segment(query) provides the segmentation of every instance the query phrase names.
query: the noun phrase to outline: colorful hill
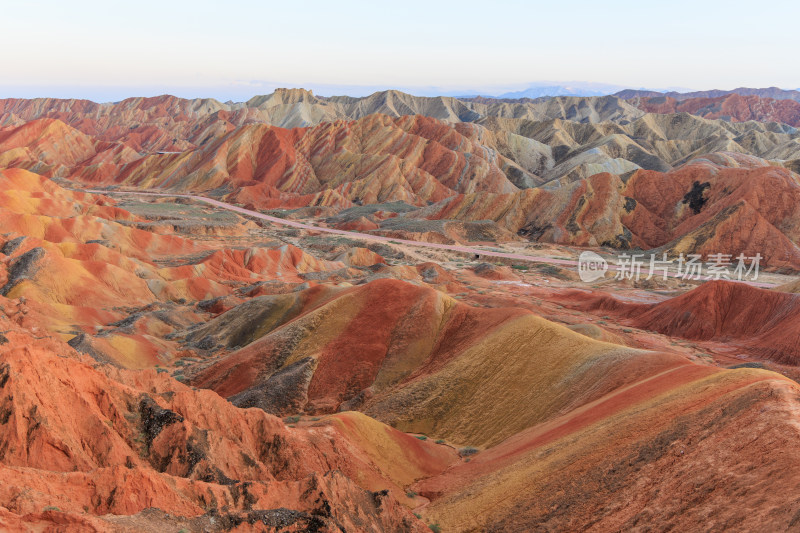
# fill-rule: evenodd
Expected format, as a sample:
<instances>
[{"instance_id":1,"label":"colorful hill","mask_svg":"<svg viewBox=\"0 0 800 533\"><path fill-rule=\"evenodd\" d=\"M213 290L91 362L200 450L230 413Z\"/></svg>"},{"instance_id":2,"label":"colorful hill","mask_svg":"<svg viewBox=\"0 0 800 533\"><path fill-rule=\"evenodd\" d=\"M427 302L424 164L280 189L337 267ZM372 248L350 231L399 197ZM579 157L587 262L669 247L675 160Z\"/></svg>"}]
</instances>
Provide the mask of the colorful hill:
<instances>
[{"instance_id":1,"label":"colorful hill","mask_svg":"<svg viewBox=\"0 0 800 533\"><path fill-rule=\"evenodd\" d=\"M237 127L250 123L263 123L285 128L305 127L338 120L355 120L376 114L382 114L395 118L406 115L421 115L448 122L473 122L483 117L492 116L536 120L555 118L580 121L629 120L643 113L631 105L614 97L594 97L590 98L562 97L546 101L490 102L463 100L450 97L419 97L393 90L378 92L362 98L342 97L323 98L303 89L278 89L273 94L256 96L244 103L223 103L213 99L183 99L167 95L150 98L129 98L116 103L100 104L86 100L64 100L48 98L0 100L0 126L12 126L42 118L57 119L87 134L105 141L126 144L138 152L181 151L203 145Z\"/></svg>"},{"instance_id":2,"label":"colorful hill","mask_svg":"<svg viewBox=\"0 0 800 533\"><path fill-rule=\"evenodd\" d=\"M708 255L722 253L752 257L759 252L768 266L798 268L800 264L797 203L800 199L800 181L795 173L757 159L737 154L715 154L692 161L680 168L666 173L640 170L623 180L612 174L599 174L558 189L531 189L508 195L478 194L458 195L436 204L402 216L414 218L494 221L501 227L531 240L585 246L611 246L623 248L658 249L677 257L679 253Z\"/></svg>"},{"instance_id":3,"label":"colorful hill","mask_svg":"<svg viewBox=\"0 0 800 533\"><path fill-rule=\"evenodd\" d=\"M769 372L747 369L727 370L681 367L663 373L517 435L434 478L416 483L415 490L432 501L425 509L426 516L457 531L582 530L592 531L633 530L655 524L663 528L694 529L699 524L712 529L790 529L796 520L796 511L778 491L766 490L754 480L770 478L769 487L792 487L797 474L798 452L789 444L794 438L798 384ZM774 451L765 457L763 445Z\"/></svg>"},{"instance_id":4,"label":"colorful hill","mask_svg":"<svg viewBox=\"0 0 800 533\"><path fill-rule=\"evenodd\" d=\"M95 368L66 345L51 338L37 339L2 317L3 342L0 346L0 448L2 455L0 499L4 502L0 522L4 528L27 529L44 522L71 528L115 529L113 519L139 513L139 527L158 528L158 515L149 520L144 510L156 506L179 526L213 524L214 518L236 525L277 518L287 527L294 524L327 531L336 524L356 530L363 528L399 531L422 531L425 526L397 501L407 500L402 488L415 480L443 471L456 457L448 448L418 440L356 414L336 415L296 429L259 410L239 410L210 391L195 391L153 371L121 373L110 366Z\"/></svg>"},{"instance_id":5,"label":"colorful hill","mask_svg":"<svg viewBox=\"0 0 800 533\"><path fill-rule=\"evenodd\" d=\"M232 199L262 207L285 206L287 199L296 206L315 205L351 206L354 202L368 204L389 201L403 201L415 204L440 200L458 191L490 190L508 192L517 190L502 171L511 163L477 143L477 127L454 128L420 116L394 119L379 115L373 115L356 122L334 122L307 129L286 130L264 125L245 126L197 151L147 157L123 168L113 182L138 187L152 187L180 191L228 190ZM290 195L298 195L293 201ZM84 179L80 174L73 177Z\"/></svg>"},{"instance_id":6,"label":"colorful hill","mask_svg":"<svg viewBox=\"0 0 800 533\"><path fill-rule=\"evenodd\" d=\"M563 298L566 304L574 307L618 315L626 319L628 323L636 327L660 332L671 337L725 343L761 359L789 365L797 365L800 360L800 344L797 332L800 327L800 297L790 290L797 283L792 283L788 291L763 289L736 282L721 280L707 282L690 291L654 304L624 301L609 295L591 295L577 291L569 293Z\"/></svg>"},{"instance_id":7,"label":"colorful hill","mask_svg":"<svg viewBox=\"0 0 800 533\"><path fill-rule=\"evenodd\" d=\"M511 240L515 235L535 241L584 246L608 245L620 248L662 249L675 253L761 253L769 267L799 267L796 231L797 175L790 170L799 159L796 129L774 124L709 120L685 114L648 114L623 123L555 119L539 121L498 115L476 119L478 123L447 123L418 114L395 117L372 113L354 121L337 120L308 128L285 129L256 122L227 127L217 135L206 136L200 146L177 153L138 155L128 145L98 140L50 117L4 128L0 134L0 149L6 165L35 170L49 176L68 176L91 186L123 186L201 193L262 209L323 208L335 227L438 242ZM282 92L256 102L263 108L324 102L304 92ZM158 118L177 104L175 100L130 102L135 116ZM386 204L390 211L362 211L359 216L339 217L339 210ZM208 106L173 115L184 125L195 123ZM83 114L81 104L51 105ZM394 105L406 100L398 95L383 95ZM40 112L20 101L11 107ZM74 116L59 110L61 119ZM337 100L337 105L358 106Z\"/></svg>"},{"instance_id":8,"label":"colorful hill","mask_svg":"<svg viewBox=\"0 0 800 533\"><path fill-rule=\"evenodd\" d=\"M787 90L776 87L758 88L741 87L731 90L715 90L684 92L671 91L664 93L655 91L639 90L624 90L613 95L628 100L636 98L661 97L669 97L678 100L683 100L697 98L714 98L734 95L749 96L757 96L763 98L769 98L777 100L789 100L800 101L800 91L796 90Z\"/></svg>"},{"instance_id":9,"label":"colorful hill","mask_svg":"<svg viewBox=\"0 0 800 533\"><path fill-rule=\"evenodd\" d=\"M721 119L737 122L755 121L766 122L778 122L788 124L792 126L800 126L800 102L793 99L776 99L763 97L755 95L742 95L734 93L728 95L709 98L705 97L691 98L678 100L672 97L651 97L631 100L631 103L648 113L659 113L664 114L684 112L710 119Z\"/></svg>"},{"instance_id":10,"label":"colorful hill","mask_svg":"<svg viewBox=\"0 0 800 533\"><path fill-rule=\"evenodd\" d=\"M702 340L712 339L719 340L734 339L747 345L750 352L772 361L795 365L800 363L800 299L797 295L765 290L736 283L720 281L705 284L698 288L683 295L656 305L636 318L636 324L641 327L658 331L669 335Z\"/></svg>"},{"instance_id":11,"label":"colorful hill","mask_svg":"<svg viewBox=\"0 0 800 533\"><path fill-rule=\"evenodd\" d=\"M647 112L617 97L516 100L420 98L390 90L361 98L319 97L302 90L283 90L242 103L138 97L111 104L52 99L0 101L0 531L500 531L793 530L800 522L794 495L800 468L796 443L800 416L800 302L792 273L800 270L798 132L793 126L726 115L738 97L761 120L793 103L788 99L759 109L755 97L723 96L717 104L664 114ZM768 290L728 281L691 282L679 279L581 281L570 260L587 248L611 256L614 248L635 253L762 255ZM236 206L191 197L140 194L151 189L204 195Z\"/></svg>"},{"instance_id":12,"label":"colorful hill","mask_svg":"<svg viewBox=\"0 0 800 533\"><path fill-rule=\"evenodd\" d=\"M121 165L137 160L141 156L128 146L124 145L99 141L57 120L51 119L39 119L20 125L0 128L0 168L10 167L27 169L49 177L65 177L78 170L97 179L109 179Z\"/></svg>"},{"instance_id":13,"label":"colorful hill","mask_svg":"<svg viewBox=\"0 0 800 533\"><path fill-rule=\"evenodd\" d=\"M212 241L205 243L171 234L154 233L132 227L140 223L137 217L117 206L111 198L63 189L42 176L20 169L0 170L0 220L5 233L0 236L0 294L13 299L24 299L40 314L48 317L48 330L57 332L100 357L128 367L150 366L174 357L175 346L163 337L175 329L200 320L199 310L193 308L198 302L232 295L237 290L267 279L301 283L303 274L347 269L343 262L320 260L293 246L220 248Z\"/></svg>"},{"instance_id":14,"label":"colorful hill","mask_svg":"<svg viewBox=\"0 0 800 533\"><path fill-rule=\"evenodd\" d=\"M212 335L242 347L198 373L217 389L246 387L252 398L266 399L277 386L283 399L304 388L306 400L293 405L288 423L264 412L276 405L241 410L213 392L188 387L152 369L133 371L95 363L51 336L34 338L30 313L25 328L17 324L13 301L5 299L0 350L0 432L2 500L9 503L0 518L5 527L29 527L40 522L106 529L129 521L143 527L200 527L215 516L239 525L278 517L278 508L291 509L289 524L327 528L333 523L395 531L423 531L407 504L426 520L454 531L625 527L655 521L689 527L700 519L783 528L792 522L793 510L777 502L773 486L792 483L797 463L791 437L799 386L771 372L749 369L727 370L691 363L679 355L632 349L596 341L519 309L480 309L461 304L437 292L400 281L380 280L350 289L313 289L276 298L260 298L226 312L196 331L196 337ZM758 499L765 510L742 514L729 501ZM772 451L767 462L749 437L754 426ZM312 359L310 380L298 380L298 363ZM335 410L357 408L398 428L393 429L363 414ZM260 380L271 367L271 387L259 389ZM92 435L92 446L84 446L85 435ZM402 432L425 433L426 440ZM161 514L145 510L155 504ZM697 489L711 496L692 496Z\"/></svg>"},{"instance_id":15,"label":"colorful hill","mask_svg":"<svg viewBox=\"0 0 800 533\"><path fill-rule=\"evenodd\" d=\"M421 288L396 280L377 280L360 287L336 291L316 288L300 293L255 299L225 313L190 334L187 340L234 350L211 365L204 363L199 371L186 370L193 384L216 391L238 405L258 407L282 416L300 412L312 415L356 408L405 431L422 433L462 445L493 446L511 435L549 419L559 413L580 408L617 389L676 368L687 362L678 356L645 352L593 340L519 309L480 309L461 304L430 288Z\"/></svg>"}]
</instances>

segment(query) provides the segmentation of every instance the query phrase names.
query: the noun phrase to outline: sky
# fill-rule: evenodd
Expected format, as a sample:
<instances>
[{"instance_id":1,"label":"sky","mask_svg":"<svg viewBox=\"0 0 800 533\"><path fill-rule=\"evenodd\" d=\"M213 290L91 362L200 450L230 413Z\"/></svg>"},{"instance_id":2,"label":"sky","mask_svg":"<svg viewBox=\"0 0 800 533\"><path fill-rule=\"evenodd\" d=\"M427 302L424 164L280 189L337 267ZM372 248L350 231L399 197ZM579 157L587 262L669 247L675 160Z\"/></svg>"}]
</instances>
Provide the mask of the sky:
<instances>
[{"instance_id":1,"label":"sky","mask_svg":"<svg viewBox=\"0 0 800 533\"><path fill-rule=\"evenodd\" d=\"M239 101L283 87L304 87L322 95L342 94L363 95L390 87L418 94L499 94L541 84L589 82L612 88L732 89L739 86L800 88L800 56L797 52L797 21L800 17L800 1L681 0L651 2L619 0L589 1L401 1L271 1L140 0L135 2L74 0L0 0L0 97L81 97L101 101L161 94Z\"/></svg>"}]
</instances>

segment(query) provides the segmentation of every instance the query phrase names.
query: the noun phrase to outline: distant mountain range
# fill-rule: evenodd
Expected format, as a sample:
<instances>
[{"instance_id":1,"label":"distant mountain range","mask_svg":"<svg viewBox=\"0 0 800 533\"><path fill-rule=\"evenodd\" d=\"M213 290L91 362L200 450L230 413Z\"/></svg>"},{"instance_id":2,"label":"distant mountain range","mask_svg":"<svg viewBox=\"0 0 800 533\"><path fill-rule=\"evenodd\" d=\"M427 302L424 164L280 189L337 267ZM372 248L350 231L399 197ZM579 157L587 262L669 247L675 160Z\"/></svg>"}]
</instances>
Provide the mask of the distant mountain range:
<instances>
[{"instance_id":1,"label":"distant mountain range","mask_svg":"<svg viewBox=\"0 0 800 533\"><path fill-rule=\"evenodd\" d=\"M715 90L688 92L663 92L644 90L638 90L628 89L615 93L614 96L624 99L663 97L669 97L680 101L695 98L715 98L737 94L743 96L756 96L764 98L770 98L778 100L789 100L800 101L800 90L786 90L775 87L765 88L750 88L743 87L731 90Z\"/></svg>"},{"instance_id":2,"label":"distant mountain range","mask_svg":"<svg viewBox=\"0 0 800 533\"><path fill-rule=\"evenodd\" d=\"M780 100L789 100L800 101L800 89L782 89L777 87L761 88L754 88L742 87L730 90L681 91L675 90L623 89L619 86L578 82L566 84L555 83L551 84L534 85L522 90L493 95L466 93L456 97L463 99L471 99L478 98L500 100L531 100L544 97L571 96L583 97L612 95L624 99L668 97L681 101L696 98L717 98L737 94L743 96L755 96Z\"/></svg>"},{"instance_id":3,"label":"distant mountain range","mask_svg":"<svg viewBox=\"0 0 800 533\"><path fill-rule=\"evenodd\" d=\"M780 100L789 100L800 101L800 89L782 89L777 87L759 88L742 87L730 90L720 90L716 89L700 91L675 90L633 89L612 85L581 82L568 83L548 83L534 84L525 89L491 95L486 93L470 92L453 93L447 95L469 100L499 100L503 101L520 100L533 100L538 98L564 96L588 97L612 95L622 99L669 97L679 101L697 98L717 98L737 94L741 96L755 96Z\"/></svg>"},{"instance_id":4,"label":"distant mountain range","mask_svg":"<svg viewBox=\"0 0 800 533\"><path fill-rule=\"evenodd\" d=\"M205 194L260 209L311 209L338 229L381 232L387 235L449 241L490 241L515 238L569 245L712 252L716 246L752 256L758 251L769 258L769 266L800 268L800 226L794 206L800 205L797 171L800 166L800 128L800 102L736 95L678 101L673 98L561 97L506 101L415 96L391 90L361 98L343 96L322 98L301 89L284 89L237 104L224 104L212 99L185 100L170 96L130 99L114 104L98 104L85 100L0 100L0 165L95 185L153 188ZM706 198L714 210L688 207L695 182L711 184ZM404 204L397 216L376 219L366 206L399 203Z\"/></svg>"},{"instance_id":5,"label":"distant mountain range","mask_svg":"<svg viewBox=\"0 0 800 533\"><path fill-rule=\"evenodd\" d=\"M483 97L499 100L535 99L545 97L568 96L577 96L581 97L613 95L623 99L667 97L680 101L696 98L715 98L737 94L743 96L755 96L780 100L789 100L800 101L800 90L782 89L777 87L761 88L754 88L742 87L731 90L677 91L676 90L664 91L644 89L626 89L620 90L619 86L596 84L576 83L574 84L559 84L535 85L523 90L503 93L495 96L482 95Z\"/></svg>"},{"instance_id":6,"label":"distant mountain range","mask_svg":"<svg viewBox=\"0 0 800 533\"><path fill-rule=\"evenodd\" d=\"M620 88L617 86L611 86L591 84L572 84L568 85L555 85L533 86L523 90L503 93L496 97L499 99L517 99L528 98L532 99L544 97L565 96L602 96L611 94Z\"/></svg>"}]
</instances>

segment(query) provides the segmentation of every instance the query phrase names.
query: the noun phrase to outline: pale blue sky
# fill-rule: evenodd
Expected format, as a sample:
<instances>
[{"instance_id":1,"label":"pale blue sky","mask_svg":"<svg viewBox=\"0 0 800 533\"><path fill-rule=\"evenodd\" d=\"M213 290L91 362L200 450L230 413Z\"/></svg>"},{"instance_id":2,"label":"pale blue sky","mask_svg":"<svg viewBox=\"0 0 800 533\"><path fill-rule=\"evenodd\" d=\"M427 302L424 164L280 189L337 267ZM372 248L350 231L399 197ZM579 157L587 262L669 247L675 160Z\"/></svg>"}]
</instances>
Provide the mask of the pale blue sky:
<instances>
[{"instance_id":1,"label":"pale blue sky","mask_svg":"<svg viewBox=\"0 0 800 533\"><path fill-rule=\"evenodd\" d=\"M143 0L135 2L112 1L0 0L0 96L81 96L98 100L166 93L240 100L283 86L302 86L323 94L365 94L381 88L399 88L422 94L470 91L497 94L545 80L579 80L633 87L708 89L744 86L800 88L800 62L797 43L800 1L676 0L658 3L626 0L554 2L486 1L409 1L390 3L359 1L298 2Z\"/></svg>"}]
</instances>

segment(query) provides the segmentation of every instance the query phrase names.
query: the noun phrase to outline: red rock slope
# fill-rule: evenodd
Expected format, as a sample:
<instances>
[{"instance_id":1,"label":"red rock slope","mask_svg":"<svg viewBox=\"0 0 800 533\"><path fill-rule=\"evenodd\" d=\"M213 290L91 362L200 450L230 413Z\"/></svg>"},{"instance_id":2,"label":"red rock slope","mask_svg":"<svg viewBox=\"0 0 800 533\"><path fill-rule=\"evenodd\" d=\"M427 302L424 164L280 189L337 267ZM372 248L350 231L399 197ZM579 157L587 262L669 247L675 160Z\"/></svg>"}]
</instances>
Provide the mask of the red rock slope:
<instances>
[{"instance_id":1,"label":"red rock slope","mask_svg":"<svg viewBox=\"0 0 800 533\"><path fill-rule=\"evenodd\" d=\"M668 114L684 112L710 119L723 119L735 122L757 121L764 122L776 122L785 123L795 127L800 126L800 102L789 99L776 99L752 95L734 94L710 98L701 97L678 100L672 97L652 97L629 100L637 107L648 113Z\"/></svg>"},{"instance_id":2,"label":"red rock slope","mask_svg":"<svg viewBox=\"0 0 800 533\"><path fill-rule=\"evenodd\" d=\"M800 177L791 171L742 154L718 153L695 159L670 172L637 170L625 181L615 175L603 173L554 190L530 189L507 195L483 194L458 195L409 215L418 218L472 220L490 220L529 239L585 246L609 245L645 249L662 248L676 256L680 253L697 253L706 256L717 253L752 256L760 252L766 266L800 268L800 210Z\"/></svg>"},{"instance_id":3,"label":"red rock slope","mask_svg":"<svg viewBox=\"0 0 800 533\"><path fill-rule=\"evenodd\" d=\"M562 301L571 307L617 315L626 319L630 325L659 332L669 336L704 341L712 340L738 346L742 351L757 357L789 365L797 365L800 361L800 294L763 289L740 283L720 280L707 282L694 289L656 304L633 303L618 299L609 294L574 291L565 294Z\"/></svg>"},{"instance_id":4,"label":"red rock slope","mask_svg":"<svg viewBox=\"0 0 800 533\"><path fill-rule=\"evenodd\" d=\"M426 527L398 502L407 500L403 487L417 479L440 473L456 456L448 448L424 442L356 414L339 414L296 429L259 410L239 410L212 392L192 390L155 371L122 371L81 357L68 346L52 338L33 335L29 329L18 326L16 320L31 321L16 313L8 300L0 299L4 311L0 316L0 462L0 528L29 529L43 523L90 530L110 530L109 515L134 515L154 506L175 517L173 527L216 520L259 530L258 523L280 522L299 531L315 527L320 531L348 530L424 531ZM144 515L138 529L153 530Z\"/></svg>"},{"instance_id":5,"label":"red rock slope","mask_svg":"<svg viewBox=\"0 0 800 533\"><path fill-rule=\"evenodd\" d=\"M354 122L337 121L310 128L283 129L261 124L247 125L199 149L180 154L152 155L124 167L116 178L96 180L106 184L111 182L140 187L155 187L180 191L209 191L220 188L231 191L229 198L262 207L316 205L350 206L353 202L366 204L399 200L418 205L440 200L458 192L490 191L511 192L517 190L502 171L512 163L477 142L478 126L465 124L454 127L423 116L408 116L392 119L383 115L372 115ZM93 177L77 171L73 177L94 182Z\"/></svg>"},{"instance_id":6,"label":"red rock slope","mask_svg":"<svg viewBox=\"0 0 800 533\"><path fill-rule=\"evenodd\" d=\"M246 345L198 373L196 385L212 387L232 399L269 410L313 413L356 408L394 426L463 448L461 461L441 474L418 481L412 489L430 502L420 509L424 518L451 531L594 530L628 529L652 524L689 530L699 523L720 527L788 527L797 512L774 488L791 486L800 471L800 458L796 449L799 385L773 372L750 369L728 370L690 363L678 355L648 352L595 341L518 309L475 309L401 282L385 280L343 291L297 295L286 301L256 302L224 314L197 335L212 335ZM242 335L243 322L235 315L256 316L255 309L269 309L248 326L253 336ZM289 405L270 400L271 388L293 401ZM764 444L773 452L764 456ZM730 315L722 308L717 317Z\"/></svg>"}]
</instances>

